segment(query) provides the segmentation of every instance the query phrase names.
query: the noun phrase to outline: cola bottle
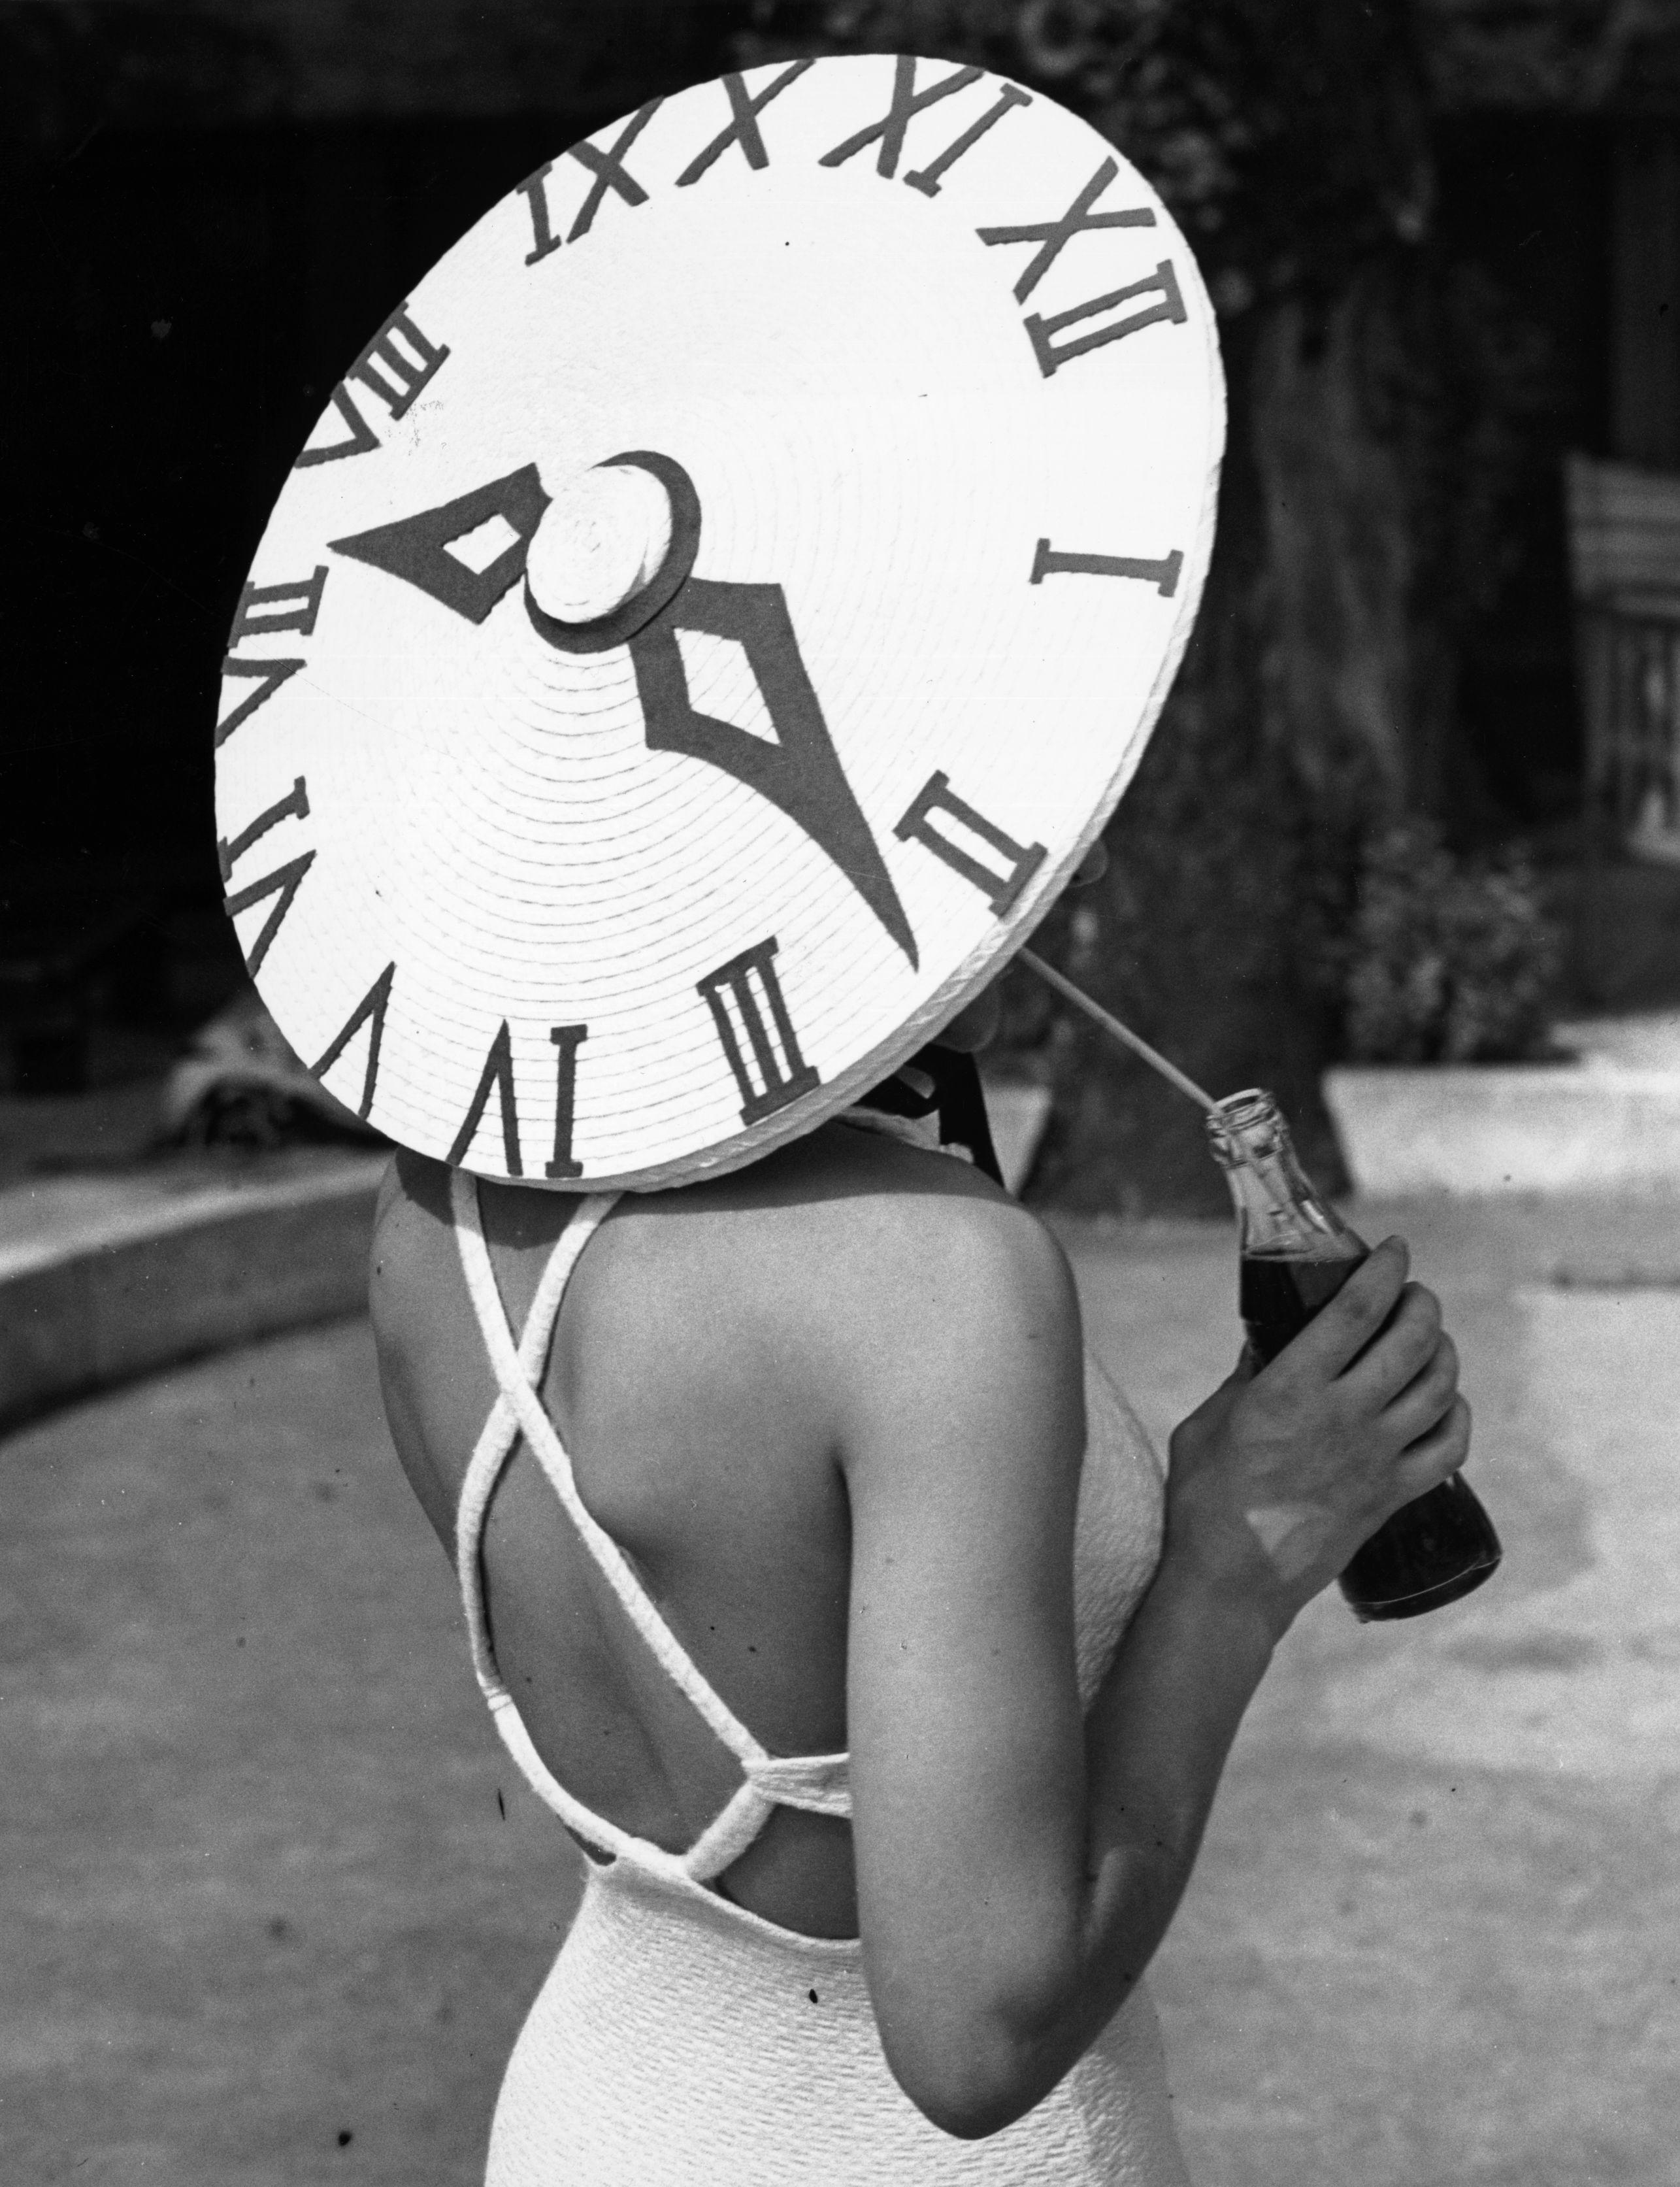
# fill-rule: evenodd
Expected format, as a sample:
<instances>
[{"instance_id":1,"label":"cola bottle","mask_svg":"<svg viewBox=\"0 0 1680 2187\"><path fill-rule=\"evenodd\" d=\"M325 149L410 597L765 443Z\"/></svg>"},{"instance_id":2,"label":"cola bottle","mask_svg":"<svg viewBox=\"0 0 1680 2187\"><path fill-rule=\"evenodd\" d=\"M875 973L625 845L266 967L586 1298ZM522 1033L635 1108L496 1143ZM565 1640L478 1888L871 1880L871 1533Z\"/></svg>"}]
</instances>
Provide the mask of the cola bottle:
<instances>
[{"instance_id":1,"label":"cola bottle","mask_svg":"<svg viewBox=\"0 0 1680 2187\"><path fill-rule=\"evenodd\" d=\"M1260 1088L1226 1098L1208 1117L1209 1138L1231 1189L1239 1224L1239 1313L1250 1341L1261 1364L1271 1361L1340 1287L1370 1250L1318 1193L1301 1167L1274 1097ZM1458 1473L1393 1514L1357 1553L1338 1583L1356 1616L1367 1622L1421 1615L1466 1595L1492 1575L1503 1552L1486 1509Z\"/></svg>"}]
</instances>

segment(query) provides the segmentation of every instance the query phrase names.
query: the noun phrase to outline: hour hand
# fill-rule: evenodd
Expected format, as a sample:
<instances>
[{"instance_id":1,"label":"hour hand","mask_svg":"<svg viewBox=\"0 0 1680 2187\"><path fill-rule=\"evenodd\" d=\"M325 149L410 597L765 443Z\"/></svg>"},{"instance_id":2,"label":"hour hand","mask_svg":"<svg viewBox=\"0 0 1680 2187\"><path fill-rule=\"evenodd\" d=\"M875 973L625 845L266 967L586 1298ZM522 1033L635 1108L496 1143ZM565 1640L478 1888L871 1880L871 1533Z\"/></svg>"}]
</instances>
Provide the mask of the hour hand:
<instances>
[{"instance_id":1,"label":"hour hand","mask_svg":"<svg viewBox=\"0 0 1680 2187\"><path fill-rule=\"evenodd\" d=\"M524 571L529 545L549 501L534 464L528 464L501 478L432 509L329 543L332 550L401 578L475 624L480 624Z\"/></svg>"}]
</instances>

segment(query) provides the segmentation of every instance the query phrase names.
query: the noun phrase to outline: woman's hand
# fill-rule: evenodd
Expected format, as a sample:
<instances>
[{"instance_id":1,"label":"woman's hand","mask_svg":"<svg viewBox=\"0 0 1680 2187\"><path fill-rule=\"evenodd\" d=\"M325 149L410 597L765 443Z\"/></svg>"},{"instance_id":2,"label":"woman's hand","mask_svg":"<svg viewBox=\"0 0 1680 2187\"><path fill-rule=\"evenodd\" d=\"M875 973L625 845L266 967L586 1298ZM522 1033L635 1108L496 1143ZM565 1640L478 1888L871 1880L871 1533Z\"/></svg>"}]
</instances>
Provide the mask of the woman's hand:
<instances>
[{"instance_id":1,"label":"woman's hand","mask_svg":"<svg viewBox=\"0 0 1680 2187\"><path fill-rule=\"evenodd\" d=\"M1457 1471L1467 1457L1471 1414L1457 1390L1458 1356L1432 1292L1407 1279L1406 1244L1395 1237L1376 1248L1338 1293L1269 1365L1259 1369L1248 1352L1234 1374L1173 1432L1168 1497L1168 1549L1222 1587L1246 1591L1278 1634L1393 1512Z\"/></svg>"}]
</instances>

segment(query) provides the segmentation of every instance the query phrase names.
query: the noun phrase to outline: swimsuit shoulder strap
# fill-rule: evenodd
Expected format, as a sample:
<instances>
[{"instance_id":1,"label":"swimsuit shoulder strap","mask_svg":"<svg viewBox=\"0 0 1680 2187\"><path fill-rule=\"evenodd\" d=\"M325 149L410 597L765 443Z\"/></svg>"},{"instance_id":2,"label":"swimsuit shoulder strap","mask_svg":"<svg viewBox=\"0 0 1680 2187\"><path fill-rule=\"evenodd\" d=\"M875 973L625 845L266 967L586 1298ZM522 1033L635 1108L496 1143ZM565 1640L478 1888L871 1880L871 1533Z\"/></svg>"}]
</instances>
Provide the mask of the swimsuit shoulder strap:
<instances>
[{"instance_id":1,"label":"swimsuit shoulder strap","mask_svg":"<svg viewBox=\"0 0 1680 2187\"><path fill-rule=\"evenodd\" d=\"M484 1239L476 1181L459 1169L452 1178L452 1206L461 1266L500 1391L463 1482L457 1526L458 1563L476 1668L489 1698L490 1684L500 1689L485 1622L480 1541L490 1496L515 1443L522 1434L591 1555L655 1657L722 1743L745 1765L768 1760L767 1752L711 1686L665 1621L621 1549L587 1510L576 1487L571 1460L537 1393L567 1285L589 1239L612 1210L617 1194L584 1198L566 1225L548 1262L517 1347L513 1338Z\"/></svg>"}]
</instances>

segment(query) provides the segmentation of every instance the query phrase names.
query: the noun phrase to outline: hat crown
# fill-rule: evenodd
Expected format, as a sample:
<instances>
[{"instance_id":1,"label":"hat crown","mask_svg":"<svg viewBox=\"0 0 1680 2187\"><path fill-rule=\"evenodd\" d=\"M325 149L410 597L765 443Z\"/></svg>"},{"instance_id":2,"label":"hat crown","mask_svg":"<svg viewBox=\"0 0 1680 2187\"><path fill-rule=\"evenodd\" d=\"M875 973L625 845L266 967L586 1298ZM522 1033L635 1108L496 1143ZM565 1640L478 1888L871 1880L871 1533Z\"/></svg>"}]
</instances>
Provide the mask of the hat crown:
<instances>
[{"instance_id":1,"label":"hat crown","mask_svg":"<svg viewBox=\"0 0 1680 2187\"><path fill-rule=\"evenodd\" d=\"M578 471L563 483L544 511L529 547L525 573L533 598L542 612L565 624L585 625L612 613L643 590L660 569L671 547L672 509L666 486L649 470L638 466L608 464Z\"/></svg>"}]
</instances>

